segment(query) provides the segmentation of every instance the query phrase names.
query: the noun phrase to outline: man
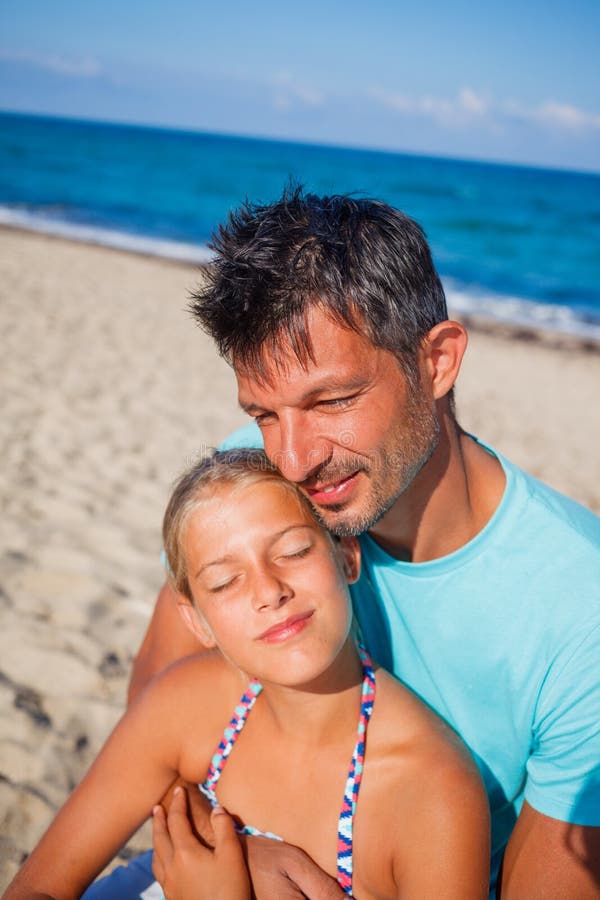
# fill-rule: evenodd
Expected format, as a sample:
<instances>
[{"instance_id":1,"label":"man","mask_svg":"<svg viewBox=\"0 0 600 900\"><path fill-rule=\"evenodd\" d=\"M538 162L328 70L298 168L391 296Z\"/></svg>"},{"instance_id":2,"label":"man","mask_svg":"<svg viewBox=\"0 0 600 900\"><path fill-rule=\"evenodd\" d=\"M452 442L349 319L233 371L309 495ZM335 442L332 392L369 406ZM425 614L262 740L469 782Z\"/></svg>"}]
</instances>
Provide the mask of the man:
<instances>
[{"instance_id":1,"label":"man","mask_svg":"<svg viewBox=\"0 0 600 900\"><path fill-rule=\"evenodd\" d=\"M215 238L216 262L193 304L196 316L235 368L241 405L256 422L226 445L262 442L268 455L289 479L299 483L330 529L339 534L362 534L363 574L353 593L356 614L367 645L379 662L407 683L460 733L476 758L487 787L493 819L492 885L501 873L501 898L590 898L600 896L600 806L600 521L587 510L538 483L460 428L456 420L452 392L467 341L463 326L448 320L443 291L422 232L413 221L382 203L344 197L318 198L296 190L270 206L244 206ZM176 598L164 587L135 667L132 691L169 662L196 649L177 620Z\"/></svg>"}]
</instances>

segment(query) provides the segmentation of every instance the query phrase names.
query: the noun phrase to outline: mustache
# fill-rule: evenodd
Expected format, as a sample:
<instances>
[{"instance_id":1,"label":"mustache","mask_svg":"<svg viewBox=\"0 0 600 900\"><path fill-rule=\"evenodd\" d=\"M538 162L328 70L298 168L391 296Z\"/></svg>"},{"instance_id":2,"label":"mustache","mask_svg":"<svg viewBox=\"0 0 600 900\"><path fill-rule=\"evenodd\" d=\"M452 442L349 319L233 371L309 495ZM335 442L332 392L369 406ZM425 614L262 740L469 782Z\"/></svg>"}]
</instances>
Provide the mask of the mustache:
<instances>
[{"instance_id":1,"label":"mustache","mask_svg":"<svg viewBox=\"0 0 600 900\"><path fill-rule=\"evenodd\" d=\"M323 459L323 454L316 450L304 455L299 455L292 451L278 451L269 460L279 469L288 472L304 472L309 471L310 475L301 483L309 485L316 482L334 482L339 481L359 471L369 472L371 468L370 461L360 454L354 453L350 450L344 451L334 459Z\"/></svg>"},{"instance_id":2,"label":"mustache","mask_svg":"<svg viewBox=\"0 0 600 900\"><path fill-rule=\"evenodd\" d=\"M353 457L329 462L324 464L313 471L308 479L302 483L309 486L314 483L333 483L341 481L361 471L368 474L370 467L365 460L357 456Z\"/></svg>"}]
</instances>

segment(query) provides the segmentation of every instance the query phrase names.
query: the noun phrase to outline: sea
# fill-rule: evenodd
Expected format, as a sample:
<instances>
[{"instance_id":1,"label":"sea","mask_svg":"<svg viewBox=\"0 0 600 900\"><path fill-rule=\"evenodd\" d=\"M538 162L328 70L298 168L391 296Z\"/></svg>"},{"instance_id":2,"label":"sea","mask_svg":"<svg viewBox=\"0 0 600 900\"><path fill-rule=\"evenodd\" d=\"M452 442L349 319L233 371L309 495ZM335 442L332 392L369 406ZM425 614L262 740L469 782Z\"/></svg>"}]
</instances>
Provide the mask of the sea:
<instances>
[{"instance_id":1,"label":"sea","mask_svg":"<svg viewBox=\"0 0 600 900\"><path fill-rule=\"evenodd\" d=\"M416 219L425 230L452 309L455 313L600 340L600 174L594 174L359 149L277 141L191 131L0 113L0 223L148 254L200 263L210 260L209 238L218 224L245 199L266 202L276 199L291 180L318 194L342 192L383 199Z\"/></svg>"}]
</instances>

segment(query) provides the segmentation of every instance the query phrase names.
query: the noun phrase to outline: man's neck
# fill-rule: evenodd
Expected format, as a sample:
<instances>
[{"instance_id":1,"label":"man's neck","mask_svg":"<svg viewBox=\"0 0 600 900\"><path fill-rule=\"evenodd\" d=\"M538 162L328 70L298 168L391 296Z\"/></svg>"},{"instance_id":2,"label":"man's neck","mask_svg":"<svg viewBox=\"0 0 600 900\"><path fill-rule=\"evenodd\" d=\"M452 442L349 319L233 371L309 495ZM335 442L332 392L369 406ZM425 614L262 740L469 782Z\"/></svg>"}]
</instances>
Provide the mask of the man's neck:
<instances>
[{"instance_id":1,"label":"man's neck","mask_svg":"<svg viewBox=\"0 0 600 900\"><path fill-rule=\"evenodd\" d=\"M409 487L398 499L392 508L368 533L383 549L395 558L418 563L440 558L458 550L471 540L483 529L494 513L503 495L506 479L500 462L463 431L449 413L444 412L440 420L440 438L436 450Z\"/></svg>"}]
</instances>

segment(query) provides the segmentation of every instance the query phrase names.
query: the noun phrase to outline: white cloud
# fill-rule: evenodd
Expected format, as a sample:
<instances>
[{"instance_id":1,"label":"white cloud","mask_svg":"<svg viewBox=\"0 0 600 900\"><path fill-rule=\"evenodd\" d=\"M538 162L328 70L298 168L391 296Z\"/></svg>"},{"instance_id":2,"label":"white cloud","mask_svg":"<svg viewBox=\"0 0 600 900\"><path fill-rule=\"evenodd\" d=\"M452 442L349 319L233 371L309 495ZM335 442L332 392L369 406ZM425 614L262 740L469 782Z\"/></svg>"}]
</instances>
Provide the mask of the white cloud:
<instances>
[{"instance_id":1,"label":"white cloud","mask_svg":"<svg viewBox=\"0 0 600 900\"><path fill-rule=\"evenodd\" d=\"M97 61L90 56L71 58L57 54L47 55L36 54L28 51L12 51L0 48L0 60L10 62L25 63L34 67L77 78L94 78L102 73L101 67Z\"/></svg>"},{"instance_id":2,"label":"white cloud","mask_svg":"<svg viewBox=\"0 0 600 900\"><path fill-rule=\"evenodd\" d=\"M458 97L458 102L465 111L475 115L484 115L488 112L489 106L489 102L481 94L477 94L473 89L466 87L460 90Z\"/></svg>"},{"instance_id":3,"label":"white cloud","mask_svg":"<svg viewBox=\"0 0 600 900\"><path fill-rule=\"evenodd\" d=\"M445 126L464 126L478 120L493 132L503 131L509 119L531 122L551 129L583 133L600 128L600 115L588 112L576 106L548 100L535 106L529 107L517 101L510 100L494 104L489 97L469 87L462 87L453 98L430 95L414 96L373 87L368 93L370 98L379 104L399 114L427 117Z\"/></svg>"},{"instance_id":4,"label":"white cloud","mask_svg":"<svg viewBox=\"0 0 600 900\"><path fill-rule=\"evenodd\" d=\"M414 101L405 95L400 93L392 92L376 87L369 89L369 96L381 105L397 112L410 114L415 112L415 108Z\"/></svg>"},{"instance_id":5,"label":"white cloud","mask_svg":"<svg viewBox=\"0 0 600 900\"><path fill-rule=\"evenodd\" d=\"M310 107L319 107L325 104L325 95L312 87L298 82L294 77L292 73L286 70L282 70L273 76L272 85L274 89L273 104L277 110L287 111L297 106Z\"/></svg>"},{"instance_id":6,"label":"white cloud","mask_svg":"<svg viewBox=\"0 0 600 900\"><path fill-rule=\"evenodd\" d=\"M471 88L463 87L454 98L445 98L427 94L419 97L410 97L405 94L386 91L380 88L372 88L369 93L372 99L384 106L401 114L416 115L431 118L443 124L461 124L475 117L486 116L490 105L483 95L479 94Z\"/></svg>"},{"instance_id":7,"label":"white cloud","mask_svg":"<svg viewBox=\"0 0 600 900\"><path fill-rule=\"evenodd\" d=\"M533 107L527 107L517 101L511 100L505 103L503 109L509 116L525 121L530 121L556 129L581 132L600 129L600 115L588 112L576 106L557 102L552 100L548 100Z\"/></svg>"}]
</instances>

